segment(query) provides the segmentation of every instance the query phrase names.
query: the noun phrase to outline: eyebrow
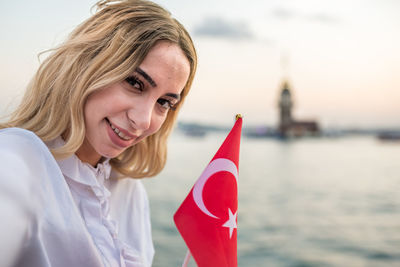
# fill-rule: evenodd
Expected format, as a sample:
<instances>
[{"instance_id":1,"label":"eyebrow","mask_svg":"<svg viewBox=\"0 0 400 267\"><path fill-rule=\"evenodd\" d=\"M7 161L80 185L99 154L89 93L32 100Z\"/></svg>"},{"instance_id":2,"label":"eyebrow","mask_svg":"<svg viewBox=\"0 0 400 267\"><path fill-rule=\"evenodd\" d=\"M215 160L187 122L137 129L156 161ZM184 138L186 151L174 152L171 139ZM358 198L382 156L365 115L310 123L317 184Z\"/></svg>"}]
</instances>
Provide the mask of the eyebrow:
<instances>
[{"instance_id":1,"label":"eyebrow","mask_svg":"<svg viewBox=\"0 0 400 267\"><path fill-rule=\"evenodd\" d=\"M172 93L168 93L165 95L176 99L179 101L181 97L180 95Z\"/></svg>"},{"instance_id":2,"label":"eyebrow","mask_svg":"<svg viewBox=\"0 0 400 267\"><path fill-rule=\"evenodd\" d=\"M153 87L156 87L157 85L153 79L144 71L140 68L138 67L136 70L139 74L143 76L143 78L147 80ZM172 93L168 93L165 95L176 99L179 101L181 97L180 95Z\"/></svg>"},{"instance_id":3,"label":"eyebrow","mask_svg":"<svg viewBox=\"0 0 400 267\"><path fill-rule=\"evenodd\" d=\"M136 72L140 74L145 79L154 87L158 86L157 85L153 79L144 71L140 68L138 67L136 70Z\"/></svg>"}]
</instances>

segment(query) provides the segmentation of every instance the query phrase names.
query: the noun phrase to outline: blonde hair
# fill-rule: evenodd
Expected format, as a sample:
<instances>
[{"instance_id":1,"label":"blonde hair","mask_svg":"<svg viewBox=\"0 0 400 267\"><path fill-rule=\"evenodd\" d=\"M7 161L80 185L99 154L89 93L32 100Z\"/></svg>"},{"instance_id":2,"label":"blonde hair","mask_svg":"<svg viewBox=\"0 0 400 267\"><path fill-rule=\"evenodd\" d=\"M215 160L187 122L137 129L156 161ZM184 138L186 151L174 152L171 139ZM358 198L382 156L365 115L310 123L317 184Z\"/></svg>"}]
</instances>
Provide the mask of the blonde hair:
<instances>
[{"instance_id":1,"label":"blonde hair","mask_svg":"<svg viewBox=\"0 0 400 267\"><path fill-rule=\"evenodd\" d=\"M170 110L165 121L159 131L134 146L129 148L117 157L110 160L112 167L120 173L127 176L136 178L153 176L159 173L165 165L167 153L167 139L176 120L178 112L191 86L197 66L197 55L192 41L187 31L176 19L172 18L170 13L158 5L147 0L129 0L121 1L110 0L97 2L97 12L80 25L72 32L64 43L52 50L51 54L46 58L31 81L19 107L12 113L8 122L0 124L0 128L11 127L20 127L34 132L44 141L52 140L61 135L65 138L65 145L51 151L56 158L67 157L76 152L83 142L85 137L85 127L83 110L87 97L93 92L113 83L124 80L138 67L152 47L159 41L168 41L179 45L190 63L190 72L188 80L181 94L181 100L177 106L176 110Z\"/></svg>"}]
</instances>

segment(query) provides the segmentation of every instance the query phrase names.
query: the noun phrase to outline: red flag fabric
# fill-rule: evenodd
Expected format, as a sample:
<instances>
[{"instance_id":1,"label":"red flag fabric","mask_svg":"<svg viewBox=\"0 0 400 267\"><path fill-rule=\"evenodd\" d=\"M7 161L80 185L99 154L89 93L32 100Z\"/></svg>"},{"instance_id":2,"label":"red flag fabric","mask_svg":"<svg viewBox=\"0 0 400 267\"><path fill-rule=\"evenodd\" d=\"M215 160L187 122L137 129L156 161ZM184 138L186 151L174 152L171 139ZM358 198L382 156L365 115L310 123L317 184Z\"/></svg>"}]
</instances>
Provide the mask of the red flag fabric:
<instances>
[{"instance_id":1,"label":"red flag fabric","mask_svg":"<svg viewBox=\"0 0 400 267\"><path fill-rule=\"evenodd\" d=\"M235 124L223 143L215 155L194 185L190 192L173 217L178 230L182 236L198 266L201 267L237 267L237 210L238 206L237 197L237 190L239 155L242 124L242 117L238 115Z\"/></svg>"}]
</instances>

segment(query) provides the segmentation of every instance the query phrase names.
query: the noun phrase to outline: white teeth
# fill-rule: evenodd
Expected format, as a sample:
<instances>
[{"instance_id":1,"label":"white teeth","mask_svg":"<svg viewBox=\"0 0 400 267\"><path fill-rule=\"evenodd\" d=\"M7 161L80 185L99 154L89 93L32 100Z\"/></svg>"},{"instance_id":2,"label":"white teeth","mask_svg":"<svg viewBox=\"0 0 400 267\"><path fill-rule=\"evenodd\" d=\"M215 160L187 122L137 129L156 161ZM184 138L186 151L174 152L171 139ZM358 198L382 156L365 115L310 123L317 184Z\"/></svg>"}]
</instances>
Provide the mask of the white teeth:
<instances>
[{"instance_id":1,"label":"white teeth","mask_svg":"<svg viewBox=\"0 0 400 267\"><path fill-rule=\"evenodd\" d=\"M127 137L121 132L118 133L118 134L121 138L126 139Z\"/></svg>"},{"instance_id":2,"label":"white teeth","mask_svg":"<svg viewBox=\"0 0 400 267\"><path fill-rule=\"evenodd\" d=\"M128 141L126 140L130 140L133 139L129 137L124 134L117 128L110 123L109 123L114 132L122 139Z\"/></svg>"}]
</instances>

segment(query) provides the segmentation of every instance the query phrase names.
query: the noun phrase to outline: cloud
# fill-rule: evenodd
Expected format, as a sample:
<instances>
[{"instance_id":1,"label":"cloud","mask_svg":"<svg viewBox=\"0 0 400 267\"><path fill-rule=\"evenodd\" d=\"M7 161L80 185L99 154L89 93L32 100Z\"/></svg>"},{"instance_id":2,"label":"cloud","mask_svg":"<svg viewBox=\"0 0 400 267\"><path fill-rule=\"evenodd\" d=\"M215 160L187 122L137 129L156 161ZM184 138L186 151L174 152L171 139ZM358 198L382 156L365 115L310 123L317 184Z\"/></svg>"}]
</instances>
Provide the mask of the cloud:
<instances>
[{"instance_id":1,"label":"cloud","mask_svg":"<svg viewBox=\"0 0 400 267\"><path fill-rule=\"evenodd\" d=\"M218 38L229 39L254 39L255 37L249 27L247 23L243 22L234 22L225 20L219 17L208 17L203 20L199 25L194 27L194 32L193 30L194 35L206 37Z\"/></svg>"},{"instance_id":2,"label":"cloud","mask_svg":"<svg viewBox=\"0 0 400 267\"><path fill-rule=\"evenodd\" d=\"M306 16L306 19L316 22L319 22L325 24L334 24L339 22L340 21L336 18L332 16L326 14L320 13L316 14L313 14Z\"/></svg>"},{"instance_id":3,"label":"cloud","mask_svg":"<svg viewBox=\"0 0 400 267\"><path fill-rule=\"evenodd\" d=\"M278 7L271 11L271 15L276 18L283 20L297 19L302 20L324 24L334 24L339 22L339 19L336 18L330 15L323 13L316 13L306 14L300 13L290 9L281 7Z\"/></svg>"},{"instance_id":4,"label":"cloud","mask_svg":"<svg viewBox=\"0 0 400 267\"><path fill-rule=\"evenodd\" d=\"M271 12L274 17L285 20L287 20L295 17L299 14L297 14L291 10L286 8L279 7L277 8L276 8Z\"/></svg>"}]
</instances>

